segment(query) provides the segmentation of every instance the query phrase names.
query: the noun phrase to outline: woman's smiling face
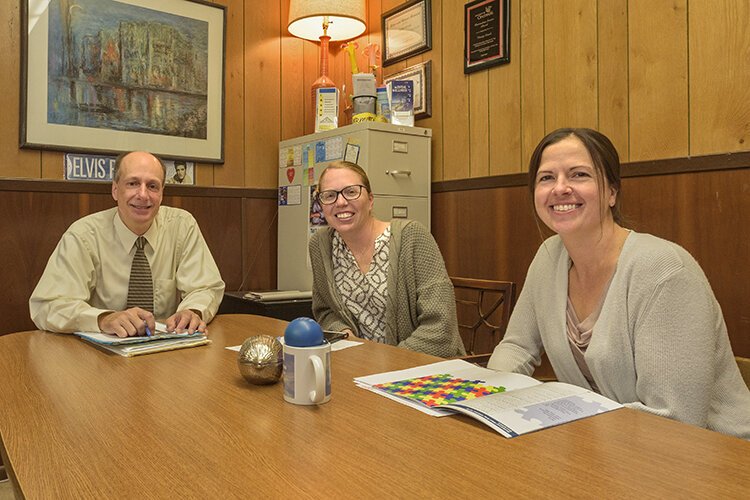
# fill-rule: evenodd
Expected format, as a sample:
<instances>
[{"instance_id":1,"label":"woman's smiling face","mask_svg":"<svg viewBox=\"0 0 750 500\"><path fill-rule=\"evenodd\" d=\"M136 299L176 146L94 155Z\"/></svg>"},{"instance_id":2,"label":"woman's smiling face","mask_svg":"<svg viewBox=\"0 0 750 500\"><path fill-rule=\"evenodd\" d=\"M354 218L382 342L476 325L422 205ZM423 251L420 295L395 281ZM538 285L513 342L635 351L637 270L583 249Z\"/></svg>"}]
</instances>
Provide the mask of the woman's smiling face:
<instances>
[{"instance_id":1,"label":"woman's smiling face","mask_svg":"<svg viewBox=\"0 0 750 500\"><path fill-rule=\"evenodd\" d=\"M324 215L328 224L340 233L354 232L364 227L371 217L373 202L372 194L362 187L360 196L354 200L347 200L340 193L333 204L321 204ZM363 179L355 172L347 168L328 168L319 186L320 191L331 190L340 191L349 186L364 184Z\"/></svg>"},{"instance_id":2,"label":"woman's smiling face","mask_svg":"<svg viewBox=\"0 0 750 500\"><path fill-rule=\"evenodd\" d=\"M587 234L591 231L601 231L602 217L612 219L610 209L602 210L602 203L613 206L617 193L606 184L604 188L605 197L602 199L599 183L599 179L606 183L603 177L597 174L596 168L590 154L582 142L576 136L570 136L549 146L543 150L535 181L534 200L536 213L545 225L562 236L581 234Z\"/></svg>"}]
</instances>

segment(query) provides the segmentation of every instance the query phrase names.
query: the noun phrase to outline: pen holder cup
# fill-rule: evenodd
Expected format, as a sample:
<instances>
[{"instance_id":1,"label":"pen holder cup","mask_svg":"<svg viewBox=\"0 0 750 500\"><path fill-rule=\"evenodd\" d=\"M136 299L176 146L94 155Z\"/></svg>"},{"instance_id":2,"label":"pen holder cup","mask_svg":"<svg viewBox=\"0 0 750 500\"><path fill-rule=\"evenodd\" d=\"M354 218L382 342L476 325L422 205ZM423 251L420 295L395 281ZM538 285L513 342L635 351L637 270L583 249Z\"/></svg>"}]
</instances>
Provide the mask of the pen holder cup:
<instances>
[{"instance_id":1,"label":"pen holder cup","mask_svg":"<svg viewBox=\"0 0 750 500\"><path fill-rule=\"evenodd\" d=\"M306 347L296 347L284 344L283 355L284 400L293 404L306 405L324 404L331 399L331 383L330 358L331 346L327 341L319 345Z\"/></svg>"},{"instance_id":2,"label":"pen holder cup","mask_svg":"<svg viewBox=\"0 0 750 500\"><path fill-rule=\"evenodd\" d=\"M376 110L376 96L357 96L353 98L353 115L357 115L363 113L368 113L375 114Z\"/></svg>"}]
</instances>

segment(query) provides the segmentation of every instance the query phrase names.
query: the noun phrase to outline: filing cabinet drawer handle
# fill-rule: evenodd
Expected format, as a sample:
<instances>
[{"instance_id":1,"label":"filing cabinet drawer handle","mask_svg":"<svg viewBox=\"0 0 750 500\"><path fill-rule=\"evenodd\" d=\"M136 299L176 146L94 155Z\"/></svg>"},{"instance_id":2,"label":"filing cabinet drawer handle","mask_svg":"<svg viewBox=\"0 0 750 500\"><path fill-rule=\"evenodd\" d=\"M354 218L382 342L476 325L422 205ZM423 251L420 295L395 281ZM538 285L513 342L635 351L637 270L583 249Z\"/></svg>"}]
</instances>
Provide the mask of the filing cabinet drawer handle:
<instances>
[{"instance_id":1,"label":"filing cabinet drawer handle","mask_svg":"<svg viewBox=\"0 0 750 500\"><path fill-rule=\"evenodd\" d=\"M412 171L410 170L386 170L385 173L386 175L390 175L394 176L399 175L411 176Z\"/></svg>"}]
</instances>

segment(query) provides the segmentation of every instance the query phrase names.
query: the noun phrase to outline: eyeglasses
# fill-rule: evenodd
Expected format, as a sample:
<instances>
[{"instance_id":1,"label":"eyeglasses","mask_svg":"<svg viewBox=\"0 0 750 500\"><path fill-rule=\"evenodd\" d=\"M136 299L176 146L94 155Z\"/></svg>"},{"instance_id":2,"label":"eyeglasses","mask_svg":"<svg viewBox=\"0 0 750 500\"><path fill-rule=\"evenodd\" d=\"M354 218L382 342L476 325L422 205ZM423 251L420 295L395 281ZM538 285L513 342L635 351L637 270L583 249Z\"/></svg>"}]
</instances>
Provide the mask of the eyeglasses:
<instances>
[{"instance_id":1,"label":"eyeglasses","mask_svg":"<svg viewBox=\"0 0 750 500\"><path fill-rule=\"evenodd\" d=\"M361 196L362 190L366 186L360 185L350 185L338 191L336 190L328 190L322 191L318 194L318 198L321 204L328 205L335 203L337 200L339 195L342 195L345 200L350 201L356 200Z\"/></svg>"}]
</instances>

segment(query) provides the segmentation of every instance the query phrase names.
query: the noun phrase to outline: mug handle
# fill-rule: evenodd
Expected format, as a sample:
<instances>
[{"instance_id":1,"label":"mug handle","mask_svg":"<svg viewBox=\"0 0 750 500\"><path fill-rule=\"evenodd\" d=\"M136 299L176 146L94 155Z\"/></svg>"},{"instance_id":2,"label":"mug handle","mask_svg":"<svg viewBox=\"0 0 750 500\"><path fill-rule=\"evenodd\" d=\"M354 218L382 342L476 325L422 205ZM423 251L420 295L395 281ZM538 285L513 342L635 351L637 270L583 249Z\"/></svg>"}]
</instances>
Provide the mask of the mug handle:
<instances>
[{"instance_id":1,"label":"mug handle","mask_svg":"<svg viewBox=\"0 0 750 500\"><path fill-rule=\"evenodd\" d=\"M325 371L320 357L314 355L309 358L313 365L315 376L315 390L310 391L310 398L313 403L317 404L322 403L325 397Z\"/></svg>"}]
</instances>

